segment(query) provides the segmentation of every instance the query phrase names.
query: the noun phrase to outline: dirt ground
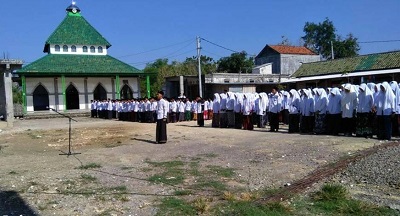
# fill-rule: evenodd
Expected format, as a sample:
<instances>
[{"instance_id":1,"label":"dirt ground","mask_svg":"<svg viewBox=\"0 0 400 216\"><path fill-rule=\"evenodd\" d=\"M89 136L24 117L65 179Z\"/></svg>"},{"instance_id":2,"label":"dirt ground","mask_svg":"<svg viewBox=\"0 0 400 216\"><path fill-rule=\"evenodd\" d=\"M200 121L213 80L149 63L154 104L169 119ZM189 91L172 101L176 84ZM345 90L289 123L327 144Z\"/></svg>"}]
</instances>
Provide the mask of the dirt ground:
<instances>
[{"instance_id":1,"label":"dirt ground","mask_svg":"<svg viewBox=\"0 0 400 216\"><path fill-rule=\"evenodd\" d=\"M155 124L146 124L84 118L79 118L72 125L72 151L82 153L77 155L66 157L59 154L68 150L68 121L64 119L18 120L13 129L0 131L0 201L7 202L7 197L10 193L26 207L25 212L35 212L40 215L154 215L157 211L156 205L162 197L173 195L177 189L183 189L197 181L188 177L182 185L157 184L148 180L155 172L149 162L182 161L186 162L199 161L201 167L211 167L232 168L235 173L234 177L223 179L229 188L242 188L253 191L268 188L277 188L302 178L318 167L337 160L342 157L381 143L377 140L361 138L287 134L285 127L278 133L267 132L269 129L257 129L250 131L231 129L212 129L208 120L204 128L197 127L195 122L182 122L168 125L168 142L164 145L155 145ZM13 215L10 209L0 206L0 213ZM86 164L90 169L83 169ZM200 190L195 193L206 193Z\"/></svg>"}]
</instances>

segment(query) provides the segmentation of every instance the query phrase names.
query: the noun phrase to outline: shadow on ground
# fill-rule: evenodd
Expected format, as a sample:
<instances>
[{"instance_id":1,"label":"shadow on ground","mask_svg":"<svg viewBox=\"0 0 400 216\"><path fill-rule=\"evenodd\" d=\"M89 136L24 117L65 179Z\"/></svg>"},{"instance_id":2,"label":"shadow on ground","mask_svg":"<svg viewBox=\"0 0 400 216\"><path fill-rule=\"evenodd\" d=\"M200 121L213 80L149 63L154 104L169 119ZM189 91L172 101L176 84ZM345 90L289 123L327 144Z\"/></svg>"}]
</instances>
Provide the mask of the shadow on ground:
<instances>
[{"instance_id":1,"label":"shadow on ground","mask_svg":"<svg viewBox=\"0 0 400 216\"><path fill-rule=\"evenodd\" d=\"M30 215L28 216L34 215L38 215L20 196L17 192L13 191L0 191L0 214L3 215Z\"/></svg>"}]
</instances>

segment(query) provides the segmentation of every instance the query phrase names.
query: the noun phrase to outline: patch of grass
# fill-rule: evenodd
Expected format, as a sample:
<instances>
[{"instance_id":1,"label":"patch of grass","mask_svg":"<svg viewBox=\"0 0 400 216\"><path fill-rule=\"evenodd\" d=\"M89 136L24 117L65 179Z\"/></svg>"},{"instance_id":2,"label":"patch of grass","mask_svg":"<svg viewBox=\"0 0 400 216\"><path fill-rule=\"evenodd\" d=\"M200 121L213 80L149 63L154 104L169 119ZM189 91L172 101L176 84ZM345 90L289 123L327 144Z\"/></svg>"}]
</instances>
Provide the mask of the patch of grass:
<instances>
[{"instance_id":1,"label":"patch of grass","mask_svg":"<svg viewBox=\"0 0 400 216\"><path fill-rule=\"evenodd\" d=\"M202 197L200 197L196 199L192 202L193 207L195 208L198 213L203 214L209 210L210 208L210 200L207 199Z\"/></svg>"},{"instance_id":2,"label":"patch of grass","mask_svg":"<svg viewBox=\"0 0 400 216\"><path fill-rule=\"evenodd\" d=\"M175 198L166 198L161 201L161 204L158 205L158 211L156 215L159 216L171 215L178 216L193 216L197 215L197 212L195 208L184 200Z\"/></svg>"},{"instance_id":3,"label":"patch of grass","mask_svg":"<svg viewBox=\"0 0 400 216\"><path fill-rule=\"evenodd\" d=\"M103 167L99 164L95 163L90 163L88 164L79 166L78 168L81 169L93 169L99 168Z\"/></svg>"},{"instance_id":4,"label":"patch of grass","mask_svg":"<svg viewBox=\"0 0 400 216\"><path fill-rule=\"evenodd\" d=\"M122 169L120 170L128 170L135 169L133 167L125 166L124 166L120 168Z\"/></svg>"},{"instance_id":5,"label":"patch of grass","mask_svg":"<svg viewBox=\"0 0 400 216\"><path fill-rule=\"evenodd\" d=\"M395 215L395 212L387 208L380 207L357 200L352 199L348 197L348 193L345 187L340 185L330 184L326 184L318 191L312 194L310 201L314 204L310 207L308 207L312 213L317 214L332 215L336 214L345 215Z\"/></svg>"},{"instance_id":6,"label":"patch of grass","mask_svg":"<svg viewBox=\"0 0 400 216\"><path fill-rule=\"evenodd\" d=\"M192 195L192 191L188 190L178 190L174 192L174 195L179 196L183 196Z\"/></svg>"},{"instance_id":7,"label":"patch of grass","mask_svg":"<svg viewBox=\"0 0 400 216\"><path fill-rule=\"evenodd\" d=\"M18 173L15 171L11 171L7 174L13 175L17 175Z\"/></svg>"},{"instance_id":8,"label":"patch of grass","mask_svg":"<svg viewBox=\"0 0 400 216\"><path fill-rule=\"evenodd\" d=\"M218 157L218 154L212 153L208 153L204 154L200 154L197 156L201 157L214 158Z\"/></svg>"},{"instance_id":9,"label":"patch of grass","mask_svg":"<svg viewBox=\"0 0 400 216\"><path fill-rule=\"evenodd\" d=\"M140 171L145 172L149 172L153 170L152 168L144 167L145 168L141 168Z\"/></svg>"},{"instance_id":10,"label":"patch of grass","mask_svg":"<svg viewBox=\"0 0 400 216\"><path fill-rule=\"evenodd\" d=\"M96 177L88 174L81 174L81 178L86 182L94 182L98 179Z\"/></svg>"},{"instance_id":11,"label":"patch of grass","mask_svg":"<svg viewBox=\"0 0 400 216\"><path fill-rule=\"evenodd\" d=\"M233 201L235 202L231 202L220 205L216 208L214 209L213 214L214 215L228 216L235 215L259 216L284 216L291 215L291 213L289 209L282 205L283 204L278 203L263 205L258 205L252 202L240 201Z\"/></svg>"},{"instance_id":12,"label":"patch of grass","mask_svg":"<svg viewBox=\"0 0 400 216\"><path fill-rule=\"evenodd\" d=\"M223 177L230 178L234 176L235 174L234 169L232 168L226 168L218 166L212 166L210 165L206 167L210 170L210 171L218 176Z\"/></svg>"},{"instance_id":13,"label":"patch of grass","mask_svg":"<svg viewBox=\"0 0 400 216\"><path fill-rule=\"evenodd\" d=\"M111 191L126 192L127 191L127 187L124 185L120 185L122 186L118 186L109 188L110 192Z\"/></svg>"},{"instance_id":14,"label":"patch of grass","mask_svg":"<svg viewBox=\"0 0 400 216\"><path fill-rule=\"evenodd\" d=\"M205 180L207 181L202 181L196 184L195 187L195 188L200 189L214 189L218 191L222 191L226 190L226 185L223 183L219 181L211 180Z\"/></svg>"},{"instance_id":15,"label":"patch of grass","mask_svg":"<svg viewBox=\"0 0 400 216\"><path fill-rule=\"evenodd\" d=\"M183 174L181 173L176 173L174 174L166 172L165 173L159 174L154 175L149 178L148 177L148 181L156 183L162 183L170 185L177 185L183 183L183 182L185 178Z\"/></svg>"},{"instance_id":16,"label":"patch of grass","mask_svg":"<svg viewBox=\"0 0 400 216\"><path fill-rule=\"evenodd\" d=\"M185 165L183 161L176 161L178 160L173 161L157 162L153 162L148 160L148 161L145 162L155 167L157 167L168 168L166 169L171 168L180 167Z\"/></svg>"}]
</instances>

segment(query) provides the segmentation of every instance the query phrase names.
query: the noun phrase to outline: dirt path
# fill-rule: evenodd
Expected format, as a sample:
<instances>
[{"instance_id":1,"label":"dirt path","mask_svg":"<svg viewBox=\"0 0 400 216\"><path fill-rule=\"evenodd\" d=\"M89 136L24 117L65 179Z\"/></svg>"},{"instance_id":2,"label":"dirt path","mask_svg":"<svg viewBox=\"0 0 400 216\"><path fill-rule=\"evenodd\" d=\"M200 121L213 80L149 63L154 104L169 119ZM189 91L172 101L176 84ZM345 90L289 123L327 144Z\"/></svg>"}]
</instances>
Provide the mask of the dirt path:
<instances>
[{"instance_id":1,"label":"dirt path","mask_svg":"<svg viewBox=\"0 0 400 216\"><path fill-rule=\"evenodd\" d=\"M379 141L373 139L289 134L283 129L281 133L271 133L264 129L249 131L230 129L215 129L210 127L210 121L206 122L206 128L197 128L195 122L168 124L168 142L165 146L152 143L155 139L155 124L132 123L84 118L79 118L77 123L73 123L72 142L74 151L82 154L68 157L57 155L62 151L66 151L68 144L68 123L65 119L29 120L16 121L14 129L2 131L0 143L0 190L5 191L15 191L35 211L43 215L95 215L109 212L121 215L153 215L156 211L154 205L160 197L171 195L179 188L184 189L193 185L196 181L193 176L185 178L184 183L173 186L165 184L156 184L148 180L156 171L149 162L178 161L190 164L195 161L201 170L214 167L232 169L235 173L233 177L223 179L229 188L237 188L249 190L256 190L268 187L275 188L302 178L318 167L334 161L343 156L377 145ZM78 167L90 164L99 166L88 169L79 169ZM200 190L196 192L205 193Z\"/></svg>"}]
</instances>

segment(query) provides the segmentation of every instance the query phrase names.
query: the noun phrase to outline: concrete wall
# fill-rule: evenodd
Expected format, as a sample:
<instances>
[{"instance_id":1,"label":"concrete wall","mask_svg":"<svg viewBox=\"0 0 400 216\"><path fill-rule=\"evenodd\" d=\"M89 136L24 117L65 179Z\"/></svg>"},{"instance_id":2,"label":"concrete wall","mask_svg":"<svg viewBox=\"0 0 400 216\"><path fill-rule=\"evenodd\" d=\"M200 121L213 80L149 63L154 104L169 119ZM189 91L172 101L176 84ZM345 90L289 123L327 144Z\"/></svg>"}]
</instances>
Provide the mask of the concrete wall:
<instances>
[{"instance_id":1,"label":"concrete wall","mask_svg":"<svg viewBox=\"0 0 400 216\"><path fill-rule=\"evenodd\" d=\"M255 59L255 63L257 66L269 63L272 63L272 74L279 74L281 70L280 65L281 67L281 63L280 54L267 54L269 55L261 56Z\"/></svg>"},{"instance_id":2,"label":"concrete wall","mask_svg":"<svg viewBox=\"0 0 400 216\"><path fill-rule=\"evenodd\" d=\"M296 71L298 70L302 63L304 63L320 61L320 56L316 55L296 55L286 54L282 54L281 57L281 67L280 65L281 70L281 74L287 75L291 75Z\"/></svg>"},{"instance_id":3,"label":"concrete wall","mask_svg":"<svg viewBox=\"0 0 400 216\"><path fill-rule=\"evenodd\" d=\"M105 88L107 94L107 98L116 99L115 78L116 77L67 77L65 79L65 88L72 84L78 91L79 95L79 109L81 110L90 109L90 101L93 100L93 92L99 83ZM62 81L61 77L41 78L37 78L27 77L26 81L27 111L29 112L34 111L33 100L33 93L37 86L41 85L48 91L49 95L49 107L59 110L64 110L64 104L62 90ZM138 78L134 77L120 77L120 87L119 92L125 84L129 85L133 92L133 97L136 98L140 96L140 91L139 87Z\"/></svg>"}]
</instances>

